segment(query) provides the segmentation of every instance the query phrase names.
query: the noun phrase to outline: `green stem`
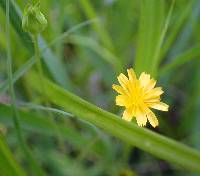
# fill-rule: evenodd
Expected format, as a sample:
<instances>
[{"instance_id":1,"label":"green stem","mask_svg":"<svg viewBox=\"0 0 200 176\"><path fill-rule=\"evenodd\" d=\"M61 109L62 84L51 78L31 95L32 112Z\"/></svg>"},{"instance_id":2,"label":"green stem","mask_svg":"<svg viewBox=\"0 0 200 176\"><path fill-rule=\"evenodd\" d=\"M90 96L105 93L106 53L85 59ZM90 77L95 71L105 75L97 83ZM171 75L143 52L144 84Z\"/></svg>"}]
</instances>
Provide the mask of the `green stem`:
<instances>
[{"instance_id":1,"label":"green stem","mask_svg":"<svg viewBox=\"0 0 200 176\"><path fill-rule=\"evenodd\" d=\"M37 173L37 175L42 176L44 175L42 171L37 164L33 158L31 153L28 148L23 137L21 129L19 119L19 115L16 106L16 101L14 89L13 83L12 64L11 52L10 35L10 21L9 16L10 12L9 5L10 1L8 0L6 0L6 31L7 45L6 49L7 55L7 70L9 86L9 90L11 97L11 105L13 113L13 120L16 131L17 136L20 146L22 149L29 163L29 164L33 171Z\"/></svg>"},{"instance_id":2,"label":"green stem","mask_svg":"<svg viewBox=\"0 0 200 176\"><path fill-rule=\"evenodd\" d=\"M33 35L34 46L35 50L35 56L36 64L39 75L39 81L41 86L40 89L42 93L44 100L45 105L46 107L50 107L50 104L47 97L46 92L46 91L43 78L44 77L43 73L42 64L40 57L40 51L39 47L38 34L34 34L36 35ZM53 119L53 114L49 111L48 110L48 114L50 118L50 121L54 127L56 133L58 138L58 144L60 149L64 152L64 143L62 141L60 133L58 128Z\"/></svg>"},{"instance_id":3,"label":"green stem","mask_svg":"<svg viewBox=\"0 0 200 176\"><path fill-rule=\"evenodd\" d=\"M39 75L39 79L41 87L41 91L44 95L45 96L45 87L43 83L43 75L42 64L40 58L40 53L38 41L38 36L36 33L33 37L35 52L35 56L36 64ZM46 98L47 97L44 97L45 99L45 104L48 104Z\"/></svg>"}]
</instances>

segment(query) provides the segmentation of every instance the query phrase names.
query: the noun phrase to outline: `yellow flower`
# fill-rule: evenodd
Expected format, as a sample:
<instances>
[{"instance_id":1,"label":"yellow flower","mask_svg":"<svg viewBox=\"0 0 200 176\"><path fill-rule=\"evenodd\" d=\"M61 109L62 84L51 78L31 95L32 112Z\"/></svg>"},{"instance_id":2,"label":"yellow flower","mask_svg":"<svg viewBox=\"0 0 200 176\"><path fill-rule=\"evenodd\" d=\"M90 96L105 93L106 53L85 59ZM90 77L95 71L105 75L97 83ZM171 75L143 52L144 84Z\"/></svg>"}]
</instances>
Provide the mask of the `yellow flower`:
<instances>
[{"instance_id":1,"label":"yellow flower","mask_svg":"<svg viewBox=\"0 0 200 176\"><path fill-rule=\"evenodd\" d=\"M147 122L147 118L149 120L150 124L154 127L158 126L158 120L155 115L150 109L151 108L164 111L168 111L168 105L162 102L160 102L160 95L164 93L161 87L158 87L154 88L156 83L155 79L151 79L149 74L146 74L144 71L140 76L138 80L133 69L127 69L128 74L128 78L123 74L122 73L118 76L118 80L121 86L115 84L111 87L121 95L116 96L116 105L125 107L125 110L122 117L124 120L131 121L134 115L134 117L136 117L137 124L140 126L145 126Z\"/></svg>"}]
</instances>

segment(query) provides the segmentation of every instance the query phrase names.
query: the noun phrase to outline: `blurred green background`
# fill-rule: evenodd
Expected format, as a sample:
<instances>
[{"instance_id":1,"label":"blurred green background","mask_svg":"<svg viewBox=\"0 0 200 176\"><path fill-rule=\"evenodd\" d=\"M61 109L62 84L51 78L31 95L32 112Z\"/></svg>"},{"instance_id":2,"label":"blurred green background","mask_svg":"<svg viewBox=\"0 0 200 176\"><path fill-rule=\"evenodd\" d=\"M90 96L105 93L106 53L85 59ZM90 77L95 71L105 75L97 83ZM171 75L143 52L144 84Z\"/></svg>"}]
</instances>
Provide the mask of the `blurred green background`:
<instances>
[{"instance_id":1,"label":"blurred green background","mask_svg":"<svg viewBox=\"0 0 200 176\"><path fill-rule=\"evenodd\" d=\"M105 110L121 116L123 109L115 106L115 94L111 87L117 81L116 76L121 72L125 73L127 68L133 67L138 75L143 71L152 74L158 81L158 85L163 87L164 91L163 101L171 105L168 113L156 112L160 123L159 127L155 129L148 125L147 128L183 143L200 151L200 35L200 0L111 0L41 0L41 9L48 21L48 26L41 35L39 40L42 57L44 59L43 66L44 75L62 87ZM34 104L44 104L44 97L32 88L30 83L31 77L21 69L23 65L26 70L35 70L35 66L31 68L31 63L24 65L34 54L33 43L31 37L21 29L21 15L28 0L10 0L10 7L11 53L13 61L13 72L19 71L17 76L21 75L15 84L16 101L32 103L24 108L19 108L22 131L28 145L37 163L46 175L59 176L127 176L143 175L154 176L179 176L198 175L154 156L121 141L89 123L73 118L71 114L55 112L55 109L46 108L42 106L34 106ZM10 93L5 83L7 79L6 64L6 45L7 41L6 30L5 0L0 0L0 117L0 176L13 175L38 175L33 173L28 165L22 150L18 143L15 130L13 126ZM58 109L63 109L52 104L51 106ZM10 167L15 168L13 172Z\"/></svg>"}]
</instances>

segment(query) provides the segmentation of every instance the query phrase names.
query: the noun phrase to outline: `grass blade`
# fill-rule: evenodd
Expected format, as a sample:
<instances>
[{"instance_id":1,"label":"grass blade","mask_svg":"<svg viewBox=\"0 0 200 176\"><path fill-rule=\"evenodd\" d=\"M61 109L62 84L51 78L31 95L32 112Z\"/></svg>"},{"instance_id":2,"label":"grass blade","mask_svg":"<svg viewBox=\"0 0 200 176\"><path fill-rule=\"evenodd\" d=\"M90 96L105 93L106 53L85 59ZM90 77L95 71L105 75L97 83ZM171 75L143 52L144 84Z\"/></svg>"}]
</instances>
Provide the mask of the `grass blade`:
<instances>
[{"instance_id":1,"label":"grass blade","mask_svg":"<svg viewBox=\"0 0 200 176\"><path fill-rule=\"evenodd\" d=\"M112 42L108 34L105 30L100 23L95 23L94 22L93 27L99 35L102 41L102 42L105 46L106 47L112 51L114 51L114 47ZM88 19L92 19L97 17L97 15L96 15L94 10L89 0L79 0L80 4L82 5L83 9L86 14L88 18Z\"/></svg>"},{"instance_id":2,"label":"grass blade","mask_svg":"<svg viewBox=\"0 0 200 176\"><path fill-rule=\"evenodd\" d=\"M111 52L107 49L99 45L96 41L91 39L91 38L83 36L77 35L71 35L69 41L75 44L76 44L87 47L91 49L101 56L105 61L112 65L116 72L120 72L122 70L121 65L118 58Z\"/></svg>"},{"instance_id":3,"label":"grass blade","mask_svg":"<svg viewBox=\"0 0 200 176\"><path fill-rule=\"evenodd\" d=\"M161 53L161 58L164 58L168 52L170 48L173 44L176 39L178 34L185 23L187 18L188 18L188 16L191 12L195 1L193 0L192 1L191 0L187 6L185 6L185 8L177 15L178 19L176 19L175 24L174 26L173 24L173 28L171 32L167 37L165 43L164 42L163 47Z\"/></svg>"},{"instance_id":4,"label":"grass blade","mask_svg":"<svg viewBox=\"0 0 200 176\"><path fill-rule=\"evenodd\" d=\"M22 170L14 159L11 152L8 147L8 146L5 142L4 138L0 132L0 174L5 176L24 176L26 175L23 170Z\"/></svg>"},{"instance_id":5,"label":"grass blade","mask_svg":"<svg viewBox=\"0 0 200 176\"><path fill-rule=\"evenodd\" d=\"M161 33L162 25L163 27L164 16L163 11L164 13L164 3L166 3L162 0L158 1L154 0L151 1L147 0L143 0L139 2L141 7L140 12L140 21L138 37L137 53L136 54L135 65L136 73L139 74L144 71L148 72L148 73L152 74L152 69L150 65L152 64L152 60L154 56L157 44L159 40Z\"/></svg>"},{"instance_id":6,"label":"grass blade","mask_svg":"<svg viewBox=\"0 0 200 176\"><path fill-rule=\"evenodd\" d=\"M163 44L164 38L165 36L168 28L171 17L175 2L175 0L173 0L171 5L170 8L169 12L167 17L163 28L159 38L158 41L158 42L155 49L154 57L152 59L152 73L155 77L157 74L157 70L159 65L162 58L160 57L162 42Z\"/></svg>"},{"instance_id":7,"label":"grass blade","mask_svg":"<svg viewBox=\"0 0 200 176\"><path fill-rule=\"evenodd\" d=\"M198 46L200 45L196 46L175 57L170 63L165 65L161 68L159 72L160 76L164 75L169 72L170 72L175 69L176 69L182 65L190 61L195 59L199 59L200 53L200 46Z\"/></svg>"}]
</instances>

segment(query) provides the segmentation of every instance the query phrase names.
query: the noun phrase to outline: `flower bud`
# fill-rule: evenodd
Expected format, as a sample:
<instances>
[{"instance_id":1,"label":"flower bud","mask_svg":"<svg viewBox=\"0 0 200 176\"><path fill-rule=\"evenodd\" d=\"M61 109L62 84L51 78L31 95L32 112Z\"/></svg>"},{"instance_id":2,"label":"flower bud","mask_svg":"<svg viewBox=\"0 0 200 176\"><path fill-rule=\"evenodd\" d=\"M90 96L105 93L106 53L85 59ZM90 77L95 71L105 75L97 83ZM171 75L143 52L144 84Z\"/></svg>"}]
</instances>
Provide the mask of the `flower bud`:
<instances>
[{"instance_id":1,"label":"flower bud","mask_svg":"<svg viewBox=\"0 0 200 176\"><path fill-rule=\"evenodd\" d=\"M29 4L26 6L24 12L22 22L22 27L24 31L29 32L34 35L40 33L45 29L47 25L47 21L44 15L41 13L40 8L40 3L36 3L35 5Z\"/></svg>"}]
</instances>

